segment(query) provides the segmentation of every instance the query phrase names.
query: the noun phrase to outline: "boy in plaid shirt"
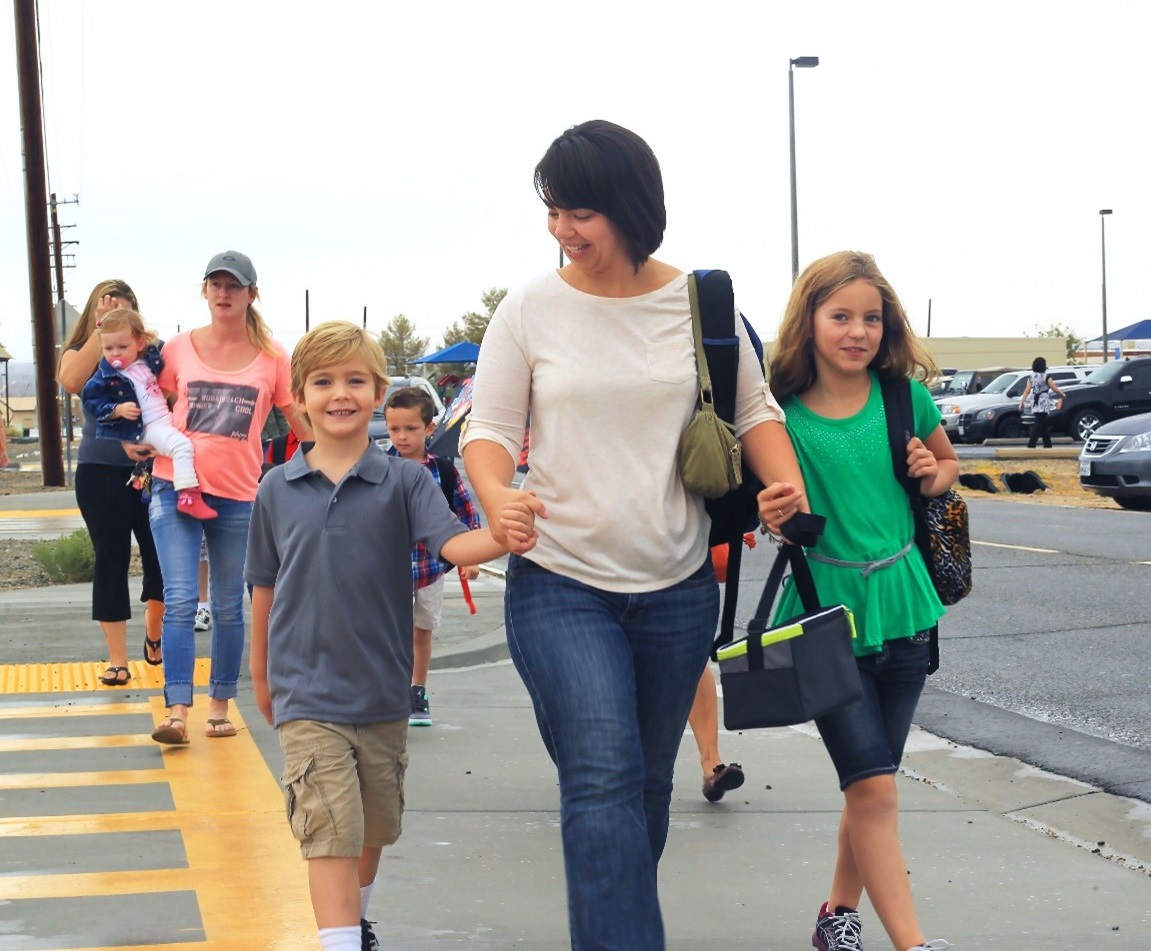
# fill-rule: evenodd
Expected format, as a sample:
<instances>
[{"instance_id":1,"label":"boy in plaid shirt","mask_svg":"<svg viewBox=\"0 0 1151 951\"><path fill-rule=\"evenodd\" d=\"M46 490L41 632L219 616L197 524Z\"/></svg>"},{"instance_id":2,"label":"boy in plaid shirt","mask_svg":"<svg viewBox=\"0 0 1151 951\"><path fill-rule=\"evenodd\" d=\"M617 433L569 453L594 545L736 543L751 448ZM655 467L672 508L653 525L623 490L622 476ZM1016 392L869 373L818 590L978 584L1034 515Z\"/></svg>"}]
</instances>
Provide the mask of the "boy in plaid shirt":
<instances>
[{"instance_id":1,"label":"boy in plaid shirt","mask_svg":"<svg viewBox=\"0 0 1151 951\"><path fill-rule=\"evenodd\" d=\"M430 470L433 478L441 487L453 511L468 528L477 530L481 525L479 514L458 471L450 460L440 459L427 451L427 441L435 430L435 406L430 396L418 387L404 387L395 391L385 403L385 418L392 445L388 452L420 463ZM410 726L430 726L432 722L426 686L432 651L432 637L441 620L444 591L444 575L452 566L437 559L421 544L412 549L413 602L414 620ZM459 566L464 578L474 580L479 574L476 566Z\"/></svg>"}]
</instances>

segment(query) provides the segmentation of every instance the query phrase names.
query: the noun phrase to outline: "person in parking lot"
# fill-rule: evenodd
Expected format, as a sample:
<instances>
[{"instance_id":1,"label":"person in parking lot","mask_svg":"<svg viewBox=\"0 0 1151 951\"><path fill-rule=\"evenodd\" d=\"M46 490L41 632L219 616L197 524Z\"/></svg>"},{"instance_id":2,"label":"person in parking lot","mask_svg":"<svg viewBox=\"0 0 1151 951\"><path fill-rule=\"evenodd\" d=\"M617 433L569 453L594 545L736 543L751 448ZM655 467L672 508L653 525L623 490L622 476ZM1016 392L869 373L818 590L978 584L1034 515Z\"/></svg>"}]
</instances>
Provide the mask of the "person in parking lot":
<instances>
[{"instance_id":1,"label":"person in parking lot","mask_svg":"<svg viewBox=\"0 0 1151 951\"><path fill-rule=\"evenodd\" d=\"M1051 449L1052 445L1049 429L1049 414L1061 407L1064 393L1047 373L1047 361L1042 357L1036 357L1033 361L1030 375L1020 401L1020 410L1024 411L1027 404L1031 406L1033 417L1028 444L1028 448L1036 448L1038 440L1042 438L1044 448Z\"/></svg>"}]
</instances>

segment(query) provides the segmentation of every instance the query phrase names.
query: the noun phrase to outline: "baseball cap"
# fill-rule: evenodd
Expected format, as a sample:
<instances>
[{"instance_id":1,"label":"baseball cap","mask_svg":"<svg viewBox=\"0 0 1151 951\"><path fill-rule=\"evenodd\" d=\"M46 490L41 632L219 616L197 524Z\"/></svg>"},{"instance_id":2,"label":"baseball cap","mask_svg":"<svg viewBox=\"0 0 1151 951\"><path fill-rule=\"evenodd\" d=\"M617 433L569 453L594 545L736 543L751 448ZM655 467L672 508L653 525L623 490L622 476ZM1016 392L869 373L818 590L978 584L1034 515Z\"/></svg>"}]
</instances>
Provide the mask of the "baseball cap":
<instances>
[{"instance_id":1,"label":"baseball cap","mask_svg":"<svg viewBox=\"0 0 1151 951\"><path fill-rule=\"evenodd\" d=\"M230 250L215 255L209 262L205 271L204 278L207 279L211 274L222 271L231 274L245 287L256 284L256 271L249 257L237 251Z\"/></svg>"}]
</instances>

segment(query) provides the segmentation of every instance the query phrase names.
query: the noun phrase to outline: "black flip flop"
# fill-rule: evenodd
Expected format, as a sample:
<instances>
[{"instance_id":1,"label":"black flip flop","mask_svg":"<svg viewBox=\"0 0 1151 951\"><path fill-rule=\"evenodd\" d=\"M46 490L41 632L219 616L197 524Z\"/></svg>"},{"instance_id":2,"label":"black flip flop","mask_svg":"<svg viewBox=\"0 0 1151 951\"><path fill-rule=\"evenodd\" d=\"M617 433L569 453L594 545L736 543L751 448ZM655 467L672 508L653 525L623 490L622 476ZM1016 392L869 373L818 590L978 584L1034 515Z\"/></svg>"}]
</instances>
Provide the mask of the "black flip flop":
<instances>
[{"instance_id":1,"label":"black flip flop","mask_svg":"<svg viewBox=\"0 0 1151 951\"><path fill-rule=\"evenodd\" d=\"M104 675L99 678L101 683L107 686L126 686L131 678L129 668L121 666L109 666L106 670ZM112 678L107 676L108 672L113 672ZM121 679L121 674L123 674L123 679Z\"/></svg>"},{"instance_id":2,"label":"black flip flop","mask_svg":"<svg viewBox=\"0 0 1151 951\"><path fill-rule=\"evenodd\" d=\"M153 666L161 666L163 663L162 653L159 660L152 660L149 655L149 651L161 651L162 644L162 640L153 640L145 636L145 646L143 658L146 664Z\"/></svg>"},{"instance_id":3,"label":"black flip flop","mask_svg":"<svg viewBox=\"0 0 1151 951\"><path fill-rule=\"evenodd\" d=\"M744 783L745 777L740 765L734 762L726 765L722 764L715 767L712 776L704 780L702 790L705 799L709 802L718 802L726 792L738 788Z\"/></svg>"}]
</instances>

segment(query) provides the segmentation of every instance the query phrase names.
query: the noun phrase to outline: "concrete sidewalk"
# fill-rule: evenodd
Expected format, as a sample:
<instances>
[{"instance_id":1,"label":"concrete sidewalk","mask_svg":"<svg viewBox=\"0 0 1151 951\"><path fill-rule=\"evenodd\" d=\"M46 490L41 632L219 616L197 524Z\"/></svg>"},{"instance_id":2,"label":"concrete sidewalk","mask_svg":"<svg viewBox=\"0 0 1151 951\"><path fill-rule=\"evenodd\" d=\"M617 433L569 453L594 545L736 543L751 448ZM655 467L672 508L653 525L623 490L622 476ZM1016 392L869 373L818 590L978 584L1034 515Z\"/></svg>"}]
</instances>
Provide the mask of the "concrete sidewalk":
<instances>
[{"instance_id":1,"label":"concrete sidewalk","mask_svg":"<svg viewBox=\"0 0 1151 951\"><path fill-rule=\"evenodd\" d=\"M502 582L486 574L473 584L478 614L469 614L454 580L449 585L429 683L435 726L411 731L404 836L386 855L370 910L385 948L561 949L568 946L556 780L538 736L527 695L506 658L502 635ZM907 859L927 937L946 936L958 951L1046 948L1079 951L1151 948L1151 807L917 732L913 734L900 784ZM161 751L145 737L160 704L153 671L135 662L130 688L0 695L0 862L0 951L58 948L305 948L314 946L286 924L308 917L303 863L287 869L297 887L278 892L285 932L247 943L224 940L213 929L206 884L164 896L184 896L168 932L146 909L153 899L143 881L116 879L124 905L110 925L85 898L68 898L69 871L96 867L114 875L151 859L150 847L196 865L193 830L212 818L185 819L184 836L109 852L97 835L67 839L67 860L54 865L34 847L53 820L38 819L62 769L94 770L106 796L120 780L115 769L172 768L177 756L195 756L208 769L225 751L204 739L194 718L191 747ZM783 951L808 947L814 914L828 887L841 799L827 755L810 727L722 735L724 757L743 763L749 782L716 805L703 802L696 749L688 732L681 748L668 849L661 866L661 889L670 949L749 948ZM89 585L0 592L0 664L100 661L103 641L89 614ZM279 775L279 750L273 732L255 712L245 676L238 705L246 727L237 743L255 742L271 778ZM241 896L285 860L271 851L236 855L230 887ZM64 729L30 718L41 708L81 710L103 705L132 722L111 727L103 716L67 717ZM271 782L250 825L272 816L273 845L292 844ZM870 907L864 907L868 948L889 946ZM121 767L108 764L109 744L131 758ZM140 618L130 622L132 653L143 636ZM139 932L138 916L149 918L150 938ZM226 796L219 809L249 808ZM51 897L51 924L37 923ZM123 730L143 736L98 736Z\"/></svg>"}]
</instances>

